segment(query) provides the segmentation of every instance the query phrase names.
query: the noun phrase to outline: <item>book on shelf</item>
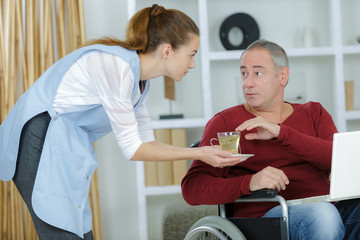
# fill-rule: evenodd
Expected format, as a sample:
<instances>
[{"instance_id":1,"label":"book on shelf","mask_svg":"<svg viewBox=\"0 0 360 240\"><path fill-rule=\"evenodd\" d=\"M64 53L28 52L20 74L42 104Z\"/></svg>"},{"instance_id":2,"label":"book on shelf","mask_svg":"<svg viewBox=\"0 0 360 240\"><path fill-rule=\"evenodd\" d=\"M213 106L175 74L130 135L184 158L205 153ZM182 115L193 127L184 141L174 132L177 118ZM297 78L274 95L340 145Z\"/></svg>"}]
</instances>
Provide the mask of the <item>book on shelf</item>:
<instances>
[{"instance_id":1,"label":"book on shelf","mask_svg":"<svg viewBox=\"0 0 360 240\"><path fill-rule=\"evenodd\" d=\"M157 174L158 176L157 162L147 161L144 162L145 176L145 180L146 186L157 186Z\"/></svg>"},{"instance_id":2,"label":"book on shelf","mask_svg":"<svg viewBox=\"0 0 360 240\"><path fill-rule=\"evenodd\" d=\"M178 160L180 161L175 161L171 164L173 164L173 184L176 185L180 185L182 180L186 173L188 168L187 165L187 160ZM171 132L171 144L175 146L182 147L186 147L186 133L185 129L172 129Z\"/></svg>"},{"instance_id":3,"label":"book on shelf","mask_svg":"<svg viewBox=\"0 0 360 240\"><path fill-rule=\"evenodd\" d=\"M158 169L157 176L157 185L161 186L168 185L172 185L172 163L170 162L157 162L157 171ZM158 129L154 131L154 133L156 141L168 144L171 144L171 130L169 129Z\"/></svg>"},{"instance_id":4,"label":"book on shelf","mask_svg":"<svg viewBox=\"0 0 360 240\"><path fill-rule=\"evenodd\" d=\"M176 185L180 184L182 179L185 175L187 171L187 160L178 160L180 161L155 162L147 161L144 163L145 173L145 182L146 186L155 186ZM186 134L185 129L154 129L154 134L156 141L176 146L182 147L186 147Z\"/></svg>"},{"instance_id":5,"label":"book on shelf","mask_svg":"<svg viewBox=\"0 0 360 240\"><path fill-rule=\"evenodd\" d=\"M345 83L345 89L346 111L350 111L354 110L354 81L352 80L346 80Z\"/></svg>"}]
</instances>

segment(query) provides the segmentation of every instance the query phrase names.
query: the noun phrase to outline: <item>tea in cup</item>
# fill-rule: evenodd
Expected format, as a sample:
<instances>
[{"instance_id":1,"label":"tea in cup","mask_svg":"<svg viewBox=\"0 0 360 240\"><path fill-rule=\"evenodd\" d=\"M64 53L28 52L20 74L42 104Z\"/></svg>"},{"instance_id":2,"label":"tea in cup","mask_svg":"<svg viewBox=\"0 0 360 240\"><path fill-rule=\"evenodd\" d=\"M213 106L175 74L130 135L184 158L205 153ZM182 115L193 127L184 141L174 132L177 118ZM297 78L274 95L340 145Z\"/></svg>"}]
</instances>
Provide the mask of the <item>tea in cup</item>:
<instances>
[{"instance_id":1,"label":"tea in cup","mask_svg":"<svg viewBox=\"0 0 360 240\"><path fill-rule=\"evenodd\" d=\"M210 144L213 145L211 141L215 140L219 141L220 146L222 150L228 151L232 153L233 154L237 154L241 153L241 151L239 152L240 132L239 132L233 131L235 132L221 132L217 133L218 139L217 138L213 138L210 140Z\"/></svg>"}]
</instances>

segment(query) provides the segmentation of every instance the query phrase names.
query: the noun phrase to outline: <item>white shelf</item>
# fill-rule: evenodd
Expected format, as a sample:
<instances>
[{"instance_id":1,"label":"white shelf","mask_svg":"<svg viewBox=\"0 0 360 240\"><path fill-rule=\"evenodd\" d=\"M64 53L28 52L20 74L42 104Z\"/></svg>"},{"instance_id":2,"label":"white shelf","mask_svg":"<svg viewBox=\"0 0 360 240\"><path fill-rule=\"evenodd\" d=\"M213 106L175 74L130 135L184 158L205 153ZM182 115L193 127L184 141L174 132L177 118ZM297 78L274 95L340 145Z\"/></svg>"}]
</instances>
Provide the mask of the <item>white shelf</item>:
<instances>
[{"instance_id":1,"label":"white shelf","mask_svg":"<svg viewBox=\"0 0 360 240\"><path fill-rule=\"evenodd\" d=\"M241 56L242 52L241 50L233 50L229 51L225 51L211 52L209 54L209 59L213 61L216 60L239 60L240 56Z\"/></svg>"},{"instance_id":2,"label":"white shelf","mask_svg":"<svg viewBox=\"0 0 360 240\"><path fill-rule=\"evenodd\" d=\"M305 57L324 56L331 56L335 54L335 50L331 47L314 47L310 48L297 48L285 49L289 57ZM210 52L209 54L209 58L211 61L230 60L239 60L240 57L243 51L241 50L229 50L231 51L226 51ZM360 51L360 48L356 50Z\"/></svg>"},{"instance_id":3,"label":"white shelf","mask_svg":"<svg viewBox=\"0 0 360 240\"><path fill-rule=\"evenodd\" d=\"M209 119L203 118L195 118L193 119L172 119L156 120L152 121L153 128L155 129L182 128L189 128L202 127L205 125L208 120Z\"/></svg>"},{"instance_id":4,"label":"white shelf","mask_svg":"<svg viewBox=\"0 0 360 240\"><path fill-rule=\"evenodd\" d=\"M335 52L334 48L330 47L312 47L310 48L299 48L285 49L289 57L307 57L326 56L331 56L335 54Z\"/></svg>"},{"instance_id":5,"label":"white shelf","mask_svg":"<svg viewBox=\"0 0 360 240\"><path fill-rule=\"evenodd\" d=\"M343 49L343 53L346 54L360 54L360 45L354 45L352 46L344 46Z\"/></svg>"},{"instance_id":6,"label":"white shelf","mask_svg":"<svg viewBox=\"0 0 360 240\"><path fill-rule=\"evenodd\" d=\"M168 186L162 186L146 187L145 190L145 195L147 196L151 196L168 195L177 194L181 194L181 186L179 185L172 185Z\"/></svg>"},{"instance_id":7,"label":"white shelf","mask_svg":"<svg viewBox=\"0 0 360 240\"><path fill-rule=\"evenodd\" d=\"M352 111L347 111L345 114L345 118L348 120L356 120L360 119L360 110L356 110Z\"/></svg>"}]
</instances>

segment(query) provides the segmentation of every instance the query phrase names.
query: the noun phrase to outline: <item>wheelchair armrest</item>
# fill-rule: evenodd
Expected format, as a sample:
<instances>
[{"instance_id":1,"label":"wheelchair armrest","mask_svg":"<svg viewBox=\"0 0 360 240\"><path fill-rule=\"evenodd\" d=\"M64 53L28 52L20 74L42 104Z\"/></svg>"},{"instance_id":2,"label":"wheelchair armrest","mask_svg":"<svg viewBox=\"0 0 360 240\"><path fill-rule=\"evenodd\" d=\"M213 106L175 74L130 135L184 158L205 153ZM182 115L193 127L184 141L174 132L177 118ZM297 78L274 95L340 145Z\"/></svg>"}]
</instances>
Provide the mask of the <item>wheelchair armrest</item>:
<instances>
[{"instance_id":1,"label":"wheelchair armrest","mask_svg":"<svg viewBox=\"0 0 360 240\"><path fill-rule=\"evenodd\" d=\"M278 195L277 191L276 190L266 189L260 189L262 190L254 191L251 195L238 198L235 202L277 202L280 204L282 212L282 219L284 223L286 226L284 234L287 236L287 239L291 239L289 237L289 233L288 218L289 220L288 211L288 206L286 201L282 196ZM219 205L219 213L221 217L226 217L226 214L225 205Z\"/></svg>"},{"instance_id":2,"label":"wheelchair armrest","mask_svg":"<svg viewBox=\"0 0 360 240\"><path fill-rule=\"evenodd\" d=\"M200 140L198 140L189 146L192 148L200 147L199 146L201 142L201 138Z\"/></svg>"},{"instance_id":3,"label":"wheelchair armrest","mask_svg":"<svg viewBox=\"0 0 360 240\"><path fill-rule=\"evenodd\" d=\"M235 202L237 203L240 202L278 202L280 205L282 209L282 216L285 221L288 221L288 206L286 201L282 196L278 195L276 190L266 189L260 189L262 190L254 191L251 195L238 198ZM219 215L222 217L226 218L226 211L224 203L223 205L219 205Z\"/></svg>"},{"instance_id":4,"label":"wheelchair armrest","mask_svg":"<svg viewBox=\"0 0 360 240\"><path fill-rule=\"evenodd\" d=\"M277 196L277 191L273 189L259 189L261 190L253 191L251 195L247 196L240 197L239 199L250 199L267 198L273 198Z\"/></svg>"}]
</instances>

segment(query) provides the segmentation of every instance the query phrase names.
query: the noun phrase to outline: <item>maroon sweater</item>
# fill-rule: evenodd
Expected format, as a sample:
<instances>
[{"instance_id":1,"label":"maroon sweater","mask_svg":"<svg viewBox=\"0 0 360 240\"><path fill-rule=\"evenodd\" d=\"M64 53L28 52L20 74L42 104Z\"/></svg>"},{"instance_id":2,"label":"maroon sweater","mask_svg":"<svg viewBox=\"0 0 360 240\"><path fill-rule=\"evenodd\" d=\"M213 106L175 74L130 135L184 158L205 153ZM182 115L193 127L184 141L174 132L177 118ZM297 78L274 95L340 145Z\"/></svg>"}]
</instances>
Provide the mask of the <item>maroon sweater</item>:
<instances>
[{"instance_id":1,"label":"maroon sweater","mask_svg":"<svg viewBox=\"0 0 360 240\"><path fill-rule=\"evenodd\" d=\"M332 143L333 135L337 130L331 116L319 103L311 102L304 104L292 104L294 111L280 126L281 127L278 139L270 140L246 140L244 137L247 131L242 132L240 137L241 153L256 155L247 160L232 167L218 168L213 167L196 159L182 181L182 193L186 202L192 205L205 204L215 205L234 202L238 197L251 194L249 186L252 175L269 166L283 170L290 182L285 191L278 192L287 200L325 194L329 194L329 175L331 168ZM225 110L215 115L206 125L200 146L210 145L210 139L218 136L216 132L232 131L246 120L256 117L244 109L243 104ZM274 206L274 203L246 203L246 207L240 208L237 203L233 208L235 217L258 217L263 215Z\"/></svg>"}]
</instances>

